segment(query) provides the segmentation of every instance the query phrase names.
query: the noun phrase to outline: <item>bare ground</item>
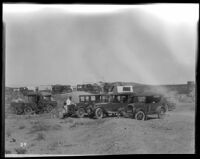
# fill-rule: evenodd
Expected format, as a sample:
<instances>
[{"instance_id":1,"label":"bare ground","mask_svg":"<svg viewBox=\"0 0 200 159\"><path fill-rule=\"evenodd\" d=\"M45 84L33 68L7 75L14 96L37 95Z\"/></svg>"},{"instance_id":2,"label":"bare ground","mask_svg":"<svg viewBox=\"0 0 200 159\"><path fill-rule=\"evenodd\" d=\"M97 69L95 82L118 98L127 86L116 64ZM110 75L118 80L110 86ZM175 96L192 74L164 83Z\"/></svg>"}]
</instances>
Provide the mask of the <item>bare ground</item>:
<instances>
[{"instance_id":1,"label":"bare ground","mask_svg":"<svg viewBox=\"0 0 200 159\"><path fill-rule=\"evenodd\" d=\"M168 113L164 119L157 119L152 117L146 121L137 121L133 119L125 118L118 118L112 117L99 120L85 118L81 119L77 118L71 118L63 119L53 118L48 114L32 116L23 115L19 116L10 114L6 115L5 124L5 149L8 154L15 154L19 153L30 154L62 154L69 155L104 154L169 154L186 154L194 153L194 132L195 127L194 123L195 116L194 103L179 103L176 110ZM26 145L22 148L19 144L26 143Z\"/></svg>"}]
</instances>

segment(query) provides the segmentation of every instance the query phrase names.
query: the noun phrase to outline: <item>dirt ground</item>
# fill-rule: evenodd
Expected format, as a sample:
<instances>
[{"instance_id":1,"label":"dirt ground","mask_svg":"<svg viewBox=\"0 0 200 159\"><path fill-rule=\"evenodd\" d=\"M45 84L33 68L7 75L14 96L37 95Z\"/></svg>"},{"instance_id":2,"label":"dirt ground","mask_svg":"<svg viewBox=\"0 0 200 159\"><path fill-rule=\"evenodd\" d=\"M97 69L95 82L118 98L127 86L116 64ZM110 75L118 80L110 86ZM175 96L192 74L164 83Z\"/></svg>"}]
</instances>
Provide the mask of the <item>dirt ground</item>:
<instances>
[{"instance_id":1,"label":"dirt ground","mask_svg":"<svg viewBox=\"0 0 200 159\"><path fill-rule=\"evenodd\" d=\"M193 154L195 150L194 148L195 138L194 134L195 130L195 103L178 103L175 110L168 112L164 119L157 119L154 117L150 117L149 120L143 121L137 121L133 119L112 117L100 119L78 118L73 118L59 119L49 114L37 115L33 116L27 115L20 115L6 114L5 125L5 149L7 154L53 154L60 155L58 154L69 155L96 155L125 154Z\"/></svg>"}]
</instances>

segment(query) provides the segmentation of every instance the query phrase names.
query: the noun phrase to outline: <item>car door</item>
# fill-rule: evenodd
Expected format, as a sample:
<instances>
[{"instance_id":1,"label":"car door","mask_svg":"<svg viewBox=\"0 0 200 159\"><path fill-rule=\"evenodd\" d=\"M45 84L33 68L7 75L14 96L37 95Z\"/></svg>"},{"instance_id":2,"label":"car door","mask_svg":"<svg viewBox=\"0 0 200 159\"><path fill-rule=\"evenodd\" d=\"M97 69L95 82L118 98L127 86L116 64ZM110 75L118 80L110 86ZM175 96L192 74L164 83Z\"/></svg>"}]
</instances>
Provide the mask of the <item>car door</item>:
<instances>
[{"instance_id":1,"label":"car door","mask_svg":"<svg viewBox=\"0 0 200 159\"><path fill-rule=\"evenodd\" d=\"M135 98L134 96L133 104L134 102L134 106L136 110L140 110L139 109L144 111L145 115L148 111L148 105L146 103L146 97L144 96L136 96Z\"/></svg>"},{"instance_id":2,"label":"car door","mask_svg":"<svg viewBox=\"0 0 200 159\"><path fill-rule=\"evenodd\" d=\"M112 107L112 111L117 112L121 109L125 109L125 108L128 104L128 95L115 95L114 97L113 95L112 104L111 102Z\"/></svg>"},{"instance_id":3,"label":"car door","mask_svg":"<svg viewBox=\"0 0 200 159\"><path fill-rule=\"evenodd\" d=\"M106 111L112 111L112 104L109 100L109 95L102 95L100 98L100 102L101 100L100 104L102 108Z\"/></svg>"}]
</instances>

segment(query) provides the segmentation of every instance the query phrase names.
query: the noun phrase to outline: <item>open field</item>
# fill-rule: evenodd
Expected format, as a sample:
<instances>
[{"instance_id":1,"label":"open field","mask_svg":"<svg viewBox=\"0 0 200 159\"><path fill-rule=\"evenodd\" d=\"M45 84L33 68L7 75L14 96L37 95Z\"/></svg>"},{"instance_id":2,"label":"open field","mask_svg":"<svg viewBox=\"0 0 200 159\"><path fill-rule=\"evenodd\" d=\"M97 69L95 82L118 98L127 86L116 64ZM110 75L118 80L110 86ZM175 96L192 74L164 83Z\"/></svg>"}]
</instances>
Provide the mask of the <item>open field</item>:
<instances>
[{"instance_id":1,"label":"open field","mask_svg":"<svg viewBox=\"0 0 200 159\"><path fill-rule=\"evenodd\" d=\"M194 123L195 115L195 103L178 103L176 109L172 112L168 112L167 116L163 119L152 118L146 121L137 121L133 119L112 117L99 120L84 118L83 119L75 118L58 119L50 114L45 114L32 116L24 115L19 116L7 113L5 121L5 145L6 153L11 154L59 154L72 155L101 154L144 154L149 153L158 154L169 153L171 154L194 153L194 132L195 127ZM27 145L20 146L23 142Z\"/></svg>"}]
</instances>

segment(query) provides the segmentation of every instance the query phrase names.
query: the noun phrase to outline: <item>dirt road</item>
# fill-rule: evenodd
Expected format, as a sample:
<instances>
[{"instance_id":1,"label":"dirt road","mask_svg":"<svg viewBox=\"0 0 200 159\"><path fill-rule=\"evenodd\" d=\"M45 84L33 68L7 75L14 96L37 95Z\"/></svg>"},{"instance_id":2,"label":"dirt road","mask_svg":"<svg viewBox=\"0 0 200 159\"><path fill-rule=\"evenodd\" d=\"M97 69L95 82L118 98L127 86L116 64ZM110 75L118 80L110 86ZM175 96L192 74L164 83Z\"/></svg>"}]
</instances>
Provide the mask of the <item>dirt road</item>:
<instances>
[{"instance_id":1,"label":"dirt road","mask_svg":"<svg viewBox=\"0 0 200 159\"><path fill-rule=\"evenodd\" d=\"M112 117L99 120L85 118L81 119L77 118L68 118L63 120L55 118L51 119L49 115L33 116L24 116L8 115L5 121L6 123L6 142L5 144L7 153L15 153L19 152L29 154L64 154L69 155L76 154L74 155L97 154L148 154L171 154L194 153L194 119L195 117L194 104L179 104L176 110L168 113L165 119L160 119L152 118L146 121L137 121L133 119L125 118L118 118ZM19 147L21 143L26 143L23 149Z\"/></svg>"}]
</instances>

